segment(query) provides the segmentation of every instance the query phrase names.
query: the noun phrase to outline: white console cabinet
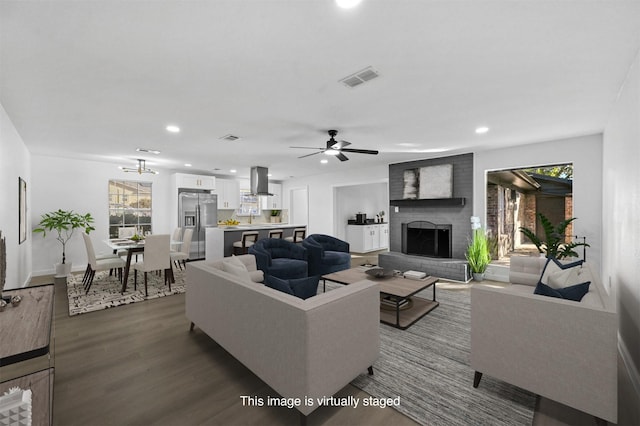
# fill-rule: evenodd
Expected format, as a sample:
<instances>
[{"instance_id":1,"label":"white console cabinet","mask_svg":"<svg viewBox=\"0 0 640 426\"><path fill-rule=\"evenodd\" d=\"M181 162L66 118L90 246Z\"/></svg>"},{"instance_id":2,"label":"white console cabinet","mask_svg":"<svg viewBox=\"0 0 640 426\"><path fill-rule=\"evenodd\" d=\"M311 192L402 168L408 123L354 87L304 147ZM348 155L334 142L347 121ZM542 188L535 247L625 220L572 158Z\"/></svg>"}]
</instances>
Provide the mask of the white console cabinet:
<instances>
[{"instance_id":1,"label":"white console cabinet","mask_svg":"<svg viewBox=\"0 0 640 426\"><path fill-rule=\"evenodd\" d=\"M350 251L358 253L364 253L378 250L387 249L389 245L389 229L388 224L371 224L367 225L347 225L347 239L350 245Z\"/></svg>"}]
</instances>

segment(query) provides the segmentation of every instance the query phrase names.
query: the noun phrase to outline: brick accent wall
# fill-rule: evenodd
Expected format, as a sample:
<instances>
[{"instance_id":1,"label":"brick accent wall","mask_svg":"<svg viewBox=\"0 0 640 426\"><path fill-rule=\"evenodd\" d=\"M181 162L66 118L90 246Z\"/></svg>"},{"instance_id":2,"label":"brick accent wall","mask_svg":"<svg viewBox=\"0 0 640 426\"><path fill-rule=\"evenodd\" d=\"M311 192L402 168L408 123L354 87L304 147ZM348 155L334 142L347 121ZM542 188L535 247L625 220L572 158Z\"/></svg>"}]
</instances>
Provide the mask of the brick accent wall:
<instances>
[{"instance_id":1,"label":"brick accent wall","mask_svg":"<svg viewBox=\"0 0 640 426\"><path fill-rule=\"evenodd\" d=\"M439 224L452 224L452 258L463 260L471 233L470 217L473 213L473 154L459 155L434 159L428 159L389 165L389 186L390 206L389 213L390 235L390 252L401 252L401 224L417 220L424 220ZM396 213L392 200L402 199L404 182L404 170L436 165L453 164L453 198L465 198L465 205L452 207L398 206L400 212Z\"/></svg>"}]
</instances>

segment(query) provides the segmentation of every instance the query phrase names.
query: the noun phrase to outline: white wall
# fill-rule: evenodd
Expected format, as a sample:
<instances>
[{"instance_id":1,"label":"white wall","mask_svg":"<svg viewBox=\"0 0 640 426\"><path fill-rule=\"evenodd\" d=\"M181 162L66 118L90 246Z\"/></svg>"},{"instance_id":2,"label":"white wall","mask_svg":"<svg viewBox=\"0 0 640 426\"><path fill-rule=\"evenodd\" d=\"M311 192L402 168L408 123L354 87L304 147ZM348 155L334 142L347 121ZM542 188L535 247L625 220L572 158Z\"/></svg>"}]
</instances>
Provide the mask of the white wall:
<instances>
[{"instance_id":1,"label":"white wall","mask_svg":"<svg viewBox=\"0 0 640 426\"><path fill-rule=\"evenodd\" d=\"M337 229L342 226L342 218L334 220L336 209L334 193L334 188L352 185L368 184L388 181L388 166L383 165L369 168L355 170L346 168L345 172L319 175L293 179L283 182L283 208L290 208L290 189L295 188L308 187L309 213L308 234L319 233L331 235L336 235ZM388 199L384 210L388 213ZM366 194L362 194L363 201Z\"/></svg>"},{"instance_id":2,"label":"white wall","mask_svg":"<svg viewBox=\"0 0 640 426\"><path fill-rule=\"evenodd\" d=\"M482 223L486 224L486 171L552 164L573 163L574 168L573 191L573 216L577 218L573 227L575 235L586 236L590 246L587 250L587 259L599 272L602 259L603 248L602 243L602 135L585 136L478 152L474 155L474 215L479 216Z\"/></svg>"},{"instance_id":3,"label":"white wall","mask_svg":"<svg viewBox=\"0 0 640 426\"><path fill-rule=\"evenodd\" d=\"M603 151L604 179L603 233L604 237L603 276L605 280L610 281L618 300L619 330L621 353L636 387L637 399L640 403L640 198L640 54L634 62L604 131L604 147Z\"/></svg>"},{"instance_id":4,"label":"white wall","mask_svg":"<svg viewBox=\"0 0 640 426\"><path fill-rule=\"evenodd\" d=\"M32 207L30 211L33 228L37 225L42 214L59 209L70 210L83 214L91 213L95 220L95 230L91 234L96 252L107 252L108 248L101 242L108 238L108 180L113 179L121 179L152 182L152 228L154 233L171 233L175 227L170 224L169 213L171 186L170 174L161 172L157 175L147 174L125 173L118 169L116 164L102 162L78 160L65 158L33 155L31 160L33 181L32 188ZM54 236L49 234L44 238L37 234L33 236L33 276L53 273L53 264L61 261L61 246ZM87 262L85 247L79 232L75 232L68 244L66 253L67 261L72 261L74 271L84 270Z\"/></svg>"},{"instance_id":5,"label":"white wall","mask_svg":"<svg viewBox=\"0 0 640 426\"><path fill-rule=\"evenodd\" d=\"M6 239L7 257L7 270L5 288L16 288L25 286L30 279L32 263L32 235L28 231L26 241L19 245L18 228L18 178L20 177L27 182L27 216L32 206L32 190L30 154L3 107L0 104L0 199L2 203L0 210L0 230ZM31 230L31 224L28 216L27 219L27 229Z\"/></svg>"}]
</instances>

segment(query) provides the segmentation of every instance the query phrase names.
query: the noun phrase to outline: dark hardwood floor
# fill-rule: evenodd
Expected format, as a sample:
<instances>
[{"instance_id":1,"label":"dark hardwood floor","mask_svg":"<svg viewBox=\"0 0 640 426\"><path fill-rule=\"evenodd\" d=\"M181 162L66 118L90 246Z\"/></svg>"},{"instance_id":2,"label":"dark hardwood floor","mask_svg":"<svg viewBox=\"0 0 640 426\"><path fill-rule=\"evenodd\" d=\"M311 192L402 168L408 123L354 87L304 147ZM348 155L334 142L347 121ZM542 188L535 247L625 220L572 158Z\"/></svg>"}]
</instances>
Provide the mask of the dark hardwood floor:
<instances>
[{"instance_id":1,"label":"dark hardwood floor","mask_svg":"<svg viewBox=\"0 0 640 426\"><path fill-rule=\"evenodd\" d=\"M184 295L171 296L92 313L69 317L65 283L58 283L56 287L54 337L53 347L55 368L54 399L54 425L177 425L299 425L298 410L276 407L250 407L242 405L241 396L278 396L273 390L197 328L189 333L189 323L184 314ZM414 421L391 408L360 407L354 408L320 407L308 417L308 425L417 425ZM595 418L540 397L532 425L595 425ZM20 375L22 370L28 371L47 366L48 360L37 359L32 362L11 366L2 374ZM336 395L364 398L369 395L349 384ZM39 278L31 284L46 283L46 278Z\"/></svg>"},{"instance_id":2,"label":"dark hardwood floor","mask_svg":"<svg viewBox=\"0 0 640 426\"><path fill-rule=\"evenodd\" d=\"M189 333L189 323L184 314L184 295L176 295L92 313L69 317L66 291L62 285L56 288L54 414L55 425L298 425L299 417L297 410L277 407L243 407L240 396L278 396L274 391L197 328ZM372 407L344 408L320 407L308 417L308 425L416 425L412 420L390 408L383 409ZM367 397L366 393L350 385L340 391L339 396Z\"/></svg>"}]
</instances>

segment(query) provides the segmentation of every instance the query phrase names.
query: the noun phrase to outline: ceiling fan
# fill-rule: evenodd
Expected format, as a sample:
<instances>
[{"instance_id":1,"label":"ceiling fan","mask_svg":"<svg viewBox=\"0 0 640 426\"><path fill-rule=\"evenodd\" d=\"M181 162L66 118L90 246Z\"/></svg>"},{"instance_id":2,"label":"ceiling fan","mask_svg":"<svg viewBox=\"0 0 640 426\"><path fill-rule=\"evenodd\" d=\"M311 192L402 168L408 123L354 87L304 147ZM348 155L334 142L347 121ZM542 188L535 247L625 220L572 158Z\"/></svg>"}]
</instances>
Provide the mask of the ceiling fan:
<instances>
[{"instance_id":1,"label":"ceiling fan","mask_svg":"<svg viewBox=\"0 0 640 426\"><path fill-rule=\"evenodd\" d=\"M344 148L352 143L344 140L337 141L334 137L338 134L337 130L329 130L330 139L326 143L326 148L306 147L291 147L289 148L310 149L319 150L316 152L298 157L299 158L304 158L313 155L322 153L334 156L341 161L347 161L348 157L342 153L344 152L377 155L379 150L371 150L347 148Z\"/></svg>"}]
</instances>

